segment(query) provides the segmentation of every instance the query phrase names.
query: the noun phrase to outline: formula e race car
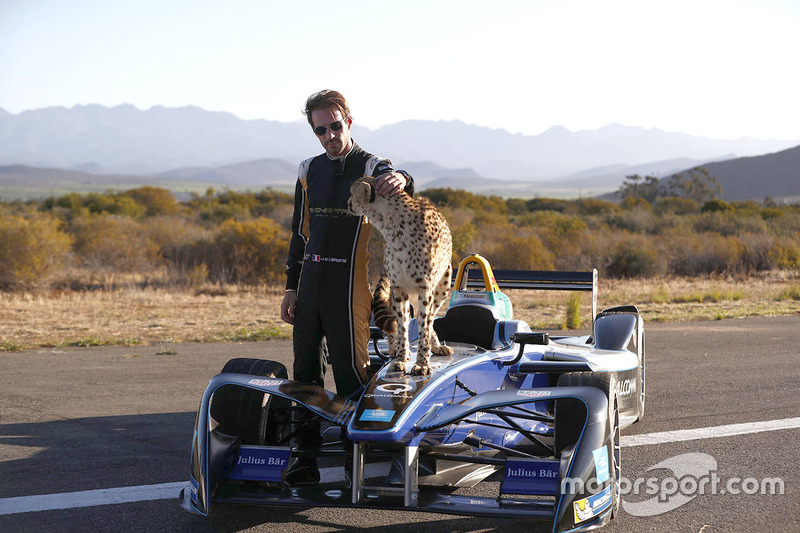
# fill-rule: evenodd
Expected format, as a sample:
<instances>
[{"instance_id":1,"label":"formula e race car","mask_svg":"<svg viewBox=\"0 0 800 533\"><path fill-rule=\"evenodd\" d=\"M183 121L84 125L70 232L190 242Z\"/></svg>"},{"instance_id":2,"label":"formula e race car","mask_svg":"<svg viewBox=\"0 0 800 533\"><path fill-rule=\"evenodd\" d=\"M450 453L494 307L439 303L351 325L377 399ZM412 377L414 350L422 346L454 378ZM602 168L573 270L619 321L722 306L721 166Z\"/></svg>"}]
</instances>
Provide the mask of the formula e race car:
<instances>
[{"instance_id":1,"label":"formula e race car","mask_svg":"<svg viewBox=\"0 0 800 533\"><path fill-rule=\"evenodd\" d=\"M618 512L621 458L619 431L643 417L645 400L645 350L642 318L634 305L596 311L597 272L492 271L486 259L473 254L460 263L447 313L434 322L439 339L455 350L452 356L432 356L433 375L415 376L393 371L385 354L388 342L374 331L371 348L372 377L363 389L347 399L320 387L289 380L283 364L257 359L233 359L207 385L197 416L191 452L190 486L181 493L181 504L187 511L206 516L216 502L281 506L403 509L466 515L527 518L550 521L553 531L587 530L603 526ZM500 288L580 290L592 291L592 335L565 337L532 331L526 322L513 319L512 303ZM285 472L293 458L314 456L325 465L321 482L312 486L294 487L285 483ZM323 443L319 449L302 449L292 443L298 425L312 418L323 425Z\"/></svg>"}]
</instances>

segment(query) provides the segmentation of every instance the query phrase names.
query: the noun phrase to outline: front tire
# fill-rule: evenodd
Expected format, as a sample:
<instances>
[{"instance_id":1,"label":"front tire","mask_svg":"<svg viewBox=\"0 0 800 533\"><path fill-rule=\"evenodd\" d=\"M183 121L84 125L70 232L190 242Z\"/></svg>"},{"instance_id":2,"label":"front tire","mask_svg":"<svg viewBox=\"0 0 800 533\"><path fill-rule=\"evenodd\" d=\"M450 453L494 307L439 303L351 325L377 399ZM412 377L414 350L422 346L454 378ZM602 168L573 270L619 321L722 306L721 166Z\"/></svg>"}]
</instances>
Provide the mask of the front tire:
<instances>
[{"instance_id":1,"label":"front tire","mask_svg":"<svg viewBox=\"0 0 800 533\"><path fill-rule=\"evenodd\" d=\"M239 436L244 445L271 445L275 446L286 445L290 431L290 403L285 399L253 389L236 385L224 385L214 392L210 409L212 418L218 425L215 430L226 435ZM222 373L236 373L263 377L288 378L288 374L284 365L273 361L250 358L236 358L228 361L222 369Z\"/></svg>"},{"instance_id":2,"label":"front tire","mask_svg":"<svg viewBox=\"0 0 800 533\"><path fill-rule=\"evenodd\" d=\"M610 441L611 448L610 453L609 477L613 488L612 519L618 514L620 503L621 455L619 417L619 407L616 386L616 376L612 373L575 372L563 374L558 378L557 387L570 387L591 386L602 390L608 399L608 404L606 442ZM562 452L568 447L575 444L580 436L586 411L584 404L580 400L572 399L556 400L555 413L555 447L556 457L560 457Z\"/></svg>"}]
</instances>

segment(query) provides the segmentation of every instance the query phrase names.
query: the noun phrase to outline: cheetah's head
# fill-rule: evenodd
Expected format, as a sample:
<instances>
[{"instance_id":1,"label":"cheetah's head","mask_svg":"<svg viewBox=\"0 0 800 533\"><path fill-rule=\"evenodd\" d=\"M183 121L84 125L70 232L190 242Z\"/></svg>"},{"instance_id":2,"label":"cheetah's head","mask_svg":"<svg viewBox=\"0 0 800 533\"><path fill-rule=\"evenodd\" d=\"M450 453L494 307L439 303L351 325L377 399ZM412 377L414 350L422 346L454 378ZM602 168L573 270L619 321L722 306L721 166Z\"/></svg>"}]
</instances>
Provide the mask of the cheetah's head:
<instances>
[{"instance_id":1,"label":"cheetah's head","mask_svg":"<svg viewBox=\"0 0 800 533\"><path fill-rule=\"evenodd\" d=\"M373 204L376 198L376 193L374 185L374 178L365 176L355 181L351 186L350 191L351 195L348 201L348 208L350 212L356 215L366 215L374 208Z\"/></svg>"}]
</instances>

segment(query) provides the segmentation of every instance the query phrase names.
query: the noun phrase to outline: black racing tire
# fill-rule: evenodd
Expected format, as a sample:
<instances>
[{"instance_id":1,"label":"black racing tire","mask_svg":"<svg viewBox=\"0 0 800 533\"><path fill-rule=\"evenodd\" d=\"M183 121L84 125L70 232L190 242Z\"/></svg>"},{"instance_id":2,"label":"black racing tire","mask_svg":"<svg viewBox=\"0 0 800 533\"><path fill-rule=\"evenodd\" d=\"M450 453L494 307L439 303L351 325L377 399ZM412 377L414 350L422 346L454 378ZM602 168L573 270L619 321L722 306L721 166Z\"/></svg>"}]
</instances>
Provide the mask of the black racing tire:
<instances>
[{"instance_id":1,"label":"black racing tire","mask_svg":"<svg viewBox=\"0 0 800 533\"><path fill-rule=\"evenodd\" d=\"M215 391L211 403L211 416L217 423L216 431L227 435L238 436L244 445L288 445L288 436L290 432L290 402L285 399L256 390L234 385L224 385ZM284 365L273 361L250 358L236 358L228 361L223 368L221 373L237 373L263 377L288 378L288 374Z\"/></svg>"},{"instance_id":2,"label":"black racing tire","mask_svg":"<svg viewBox=\"0 0 800 533\"><path fill-rule=\"evenodd\" d=\"M601 373L585 372L564 373L558 378L557 387L567 387L592 386L604 391L608 399L608 428L613 447L610 459L612 463L609 467L609 472L613 488L612 518L617 516L620 504L621 454L620 442L619 409L615 374L608 372ZM555 456L560 457L564 449L576 443L581 433L586 414L586 408L581 400L571 399L556 400L555 413Z\"/></svg>"}]
</instances>

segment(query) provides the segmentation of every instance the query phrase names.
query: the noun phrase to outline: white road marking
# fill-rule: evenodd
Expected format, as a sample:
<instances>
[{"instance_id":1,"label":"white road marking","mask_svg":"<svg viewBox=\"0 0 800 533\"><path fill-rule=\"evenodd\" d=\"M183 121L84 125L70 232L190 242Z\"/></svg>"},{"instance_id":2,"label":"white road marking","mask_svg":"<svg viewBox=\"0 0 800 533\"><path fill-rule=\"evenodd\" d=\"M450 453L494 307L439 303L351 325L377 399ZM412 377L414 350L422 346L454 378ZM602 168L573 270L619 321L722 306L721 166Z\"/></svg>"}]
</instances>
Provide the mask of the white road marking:
<instances>
[{"instance_id":1,"label":"white road marking","mask_svg":"<svg viewBox=\"0 0 800 533\"><path fill-rule=\"evenodd\" d=\"M770 431L800 428L800 417L794 418L766 421L735 424L693 429L669 431L620 437L620 446L627 447L661 444L694 440L725 437Z\"/></svg>"},{"instance_id":2,"label":"white road marking","mask_svg":"<svg viewBox=\"0 0 800 533\"><path fill-rule=\"evenodd\" d=\"M177 498L181 489L189 485L188 481L148 485L114 488L55 494L15 497L0 499L0 515L66 509L104 505Z\"/></svg>"},{"instance_id":3,"label":"white road marking","mask_svg":"<svg viewBox=\"0 0 800 533\"><path fill-rule=\"evenodd\" d=\"M5 498L0 499L0 515L57 510L168 499L177 499L181 489L189 487L188 482L174 482L160 484L93 490L78 492ZM622 437L620 446L629 447L725 437L770 431L800 428L800 417L787 419L737 424L627 436ZM344 470L340 467L321 468L321 477L323 482L342 479ZM380 464L366 465L366 477L378 477L386 475L387 466Z\"/></svg>"}]
</instances>

